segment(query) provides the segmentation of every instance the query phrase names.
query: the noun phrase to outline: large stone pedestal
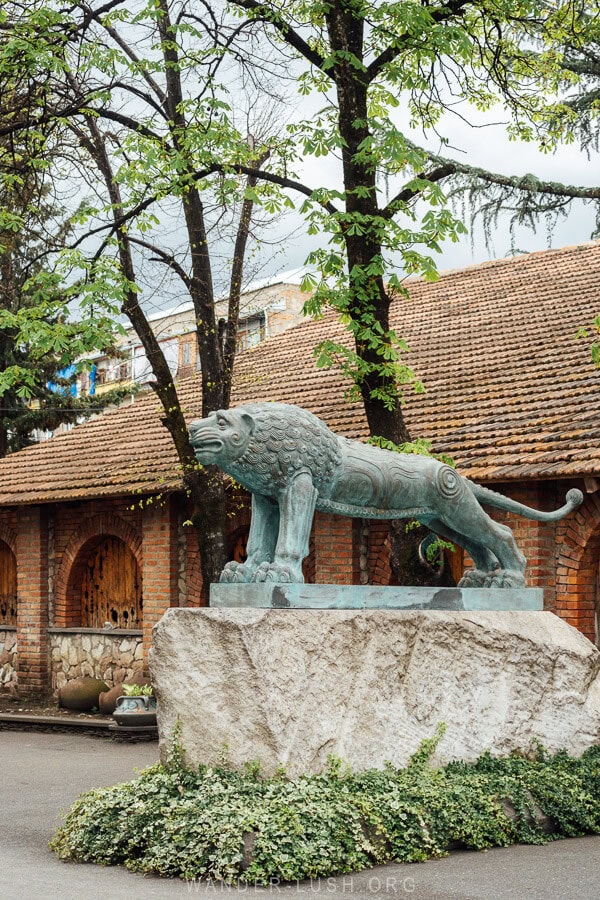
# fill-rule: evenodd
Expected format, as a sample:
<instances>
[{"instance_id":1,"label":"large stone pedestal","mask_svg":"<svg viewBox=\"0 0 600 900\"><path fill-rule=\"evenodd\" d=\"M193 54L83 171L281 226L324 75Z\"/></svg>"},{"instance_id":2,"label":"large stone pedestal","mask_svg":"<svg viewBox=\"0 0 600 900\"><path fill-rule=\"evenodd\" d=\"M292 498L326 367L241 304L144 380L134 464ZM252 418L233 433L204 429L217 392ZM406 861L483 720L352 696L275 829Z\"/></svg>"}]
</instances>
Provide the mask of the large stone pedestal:
<instances>
[{"instance_id":1,"label":"large stone pedestal","mask_svg":"<svg viewBox=\"0 0 600 900\"><path fill-rule=\"evenodd\" d=\"M265 773L272 774L282 762L291 776L324 769L329 754L345 759L355 769L405 764L424 738L431 737L441 721L448 727L437 751L440 762L455 759L473 760L485 750L504 755L538 741L552 751L565 747L576 755L600 740L600 653L587 639L550 612L471 612L382 610L232 609L169 609L154 629L150 666L159 704L160 749L164 757L177 718L181 724L181 736L189 764L214 764L226 755L234 766L258 759Z\"/></svg>"}]
</instances>

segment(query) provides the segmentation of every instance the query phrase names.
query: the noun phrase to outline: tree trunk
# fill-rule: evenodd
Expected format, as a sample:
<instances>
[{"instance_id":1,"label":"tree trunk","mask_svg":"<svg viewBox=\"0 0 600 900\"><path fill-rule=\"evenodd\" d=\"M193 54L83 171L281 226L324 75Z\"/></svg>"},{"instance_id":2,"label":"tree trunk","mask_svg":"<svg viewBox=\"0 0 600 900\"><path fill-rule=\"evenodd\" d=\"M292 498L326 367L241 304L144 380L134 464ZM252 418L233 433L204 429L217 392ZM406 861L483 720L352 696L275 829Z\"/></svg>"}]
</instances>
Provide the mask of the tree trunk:
<instances>
[{"instance_id":1,"label":"tree trunk","mask_svg":"<svg viewBox=\"0 0 600 900\"><path fill-rule=\"evenodd\" d=\"M253 200L247 198L243 200L237 231L232 263L229 296L228 319L224 331L222 348L224 375L223 398L223 408L228 409L230 402L234 366L236 355L240 304L245 256L254 204ZM268 157L270 153L266 152L252 162L252 167L259 169ZM247 188L255 188L258 180L256 176L249 176L247 180Z\"/></svg>"},{"instance_id":2,"label":"tree trunk","mask_svg":"<svg viewBox=\"0 0 600 900\"><path fill-rule=\"evenodd\" d=\"M450 566L446 563L440 572L433 567L420 559L419 548L422 542L430 533L429 529L425 526L407 526L407 522L402 520L392 520L389 524L390 550L390 566L392 570L392 582L397 585L412 586L455 586Z\"/></svg>"},{"instance_id":3,"label":"tree trunk","mask_svg":"<svg viewBox=\"0 0 600 900\"><path fill-rule=\"evenodd\" d=\"M193 505L192 520L199 546L202 576L206 592L209 585L218 581L226 560L225 534L226 520L226 501L223 474L214 467L199 467L189 437L187 426L170 370L161 347L139 303L137 292L128 289L123 300L123 311L127 316L143 346L156 380L152 385L163 407L163 423L170 433L182 468L182 481ZM117 222L123 208L120 190L114 179L103 137L92 118L86 121L90 132L89 140L80 134L82 141L93 157L104 179L110 199L114 217ZM120 225L118 248L120 266L125 279L132 285L137 282L127 229Z\"/></svg>"},{"instance_id":4,"label":"tree trunk","mask_svg":"<svg viewBox=\"0 0 600 900\"><path fill-rule=\"evenodd\" d=\"M379 213L375 171L359 158L360 146L370 135L368 123L368 79L361 80L357 71L347 59L349 53L363 60L364 22L338 1L334 0L327 15L327 25L332 52L341 54L333 69L338 101L338 125L343 142L342 155L345 195L345 211L349 216L358 215L366 222L373 221ZM371 263L382 255L382 246L373 233L357 235L346 232L345 237L350 286L350 315L359 325L374 314L384 337L389 333L390 299L381 276L368 276L364 274ZM410 441L410 433L404 419L397 387L380 372L381 356L358 337L355 342L356 354L372 368L359 385L370 434L387 439L398 445ZM413 585L437 583L435 573L419 559L418 546L427 532L423 527L407 530L404 521L390 521L390 562L395 583ZM379 398L382 391L386 394L387 402Z\"/></svg>"},{"instance_id":5,"label":"tree trunk","mask_svg":"<svg viewBox=\"0 0 600 900\"><path fill-rule=\"evenodd\" d=\"M342 155L345 195L345 210L349 217L356 215L364 217L363 221L372 221L379 214L375 171L358 157L361 144L369 137L367 96L368 80L361 81L356 70L346 58L349 53L361 61L363 57L364 21L334 1L326 18L332 52L342 54L333 68L338 100L338 125L343 142ZM350 284L350 302L349 315L360 325L373 313L385 336L389 331L389 315L390 299L385 288L382 276L365 276L368 265L381 256L382 245L372 233L352 234L346 229L344 237L347 255ZM355 343L357 355L374 369L359 384L371 436L380 436L399 444L410 439L404 420L396 386L379 371L381 357L358 336ZM389 400L386 404L373 394L384 390Z\"/></svg>"}]
</instances>

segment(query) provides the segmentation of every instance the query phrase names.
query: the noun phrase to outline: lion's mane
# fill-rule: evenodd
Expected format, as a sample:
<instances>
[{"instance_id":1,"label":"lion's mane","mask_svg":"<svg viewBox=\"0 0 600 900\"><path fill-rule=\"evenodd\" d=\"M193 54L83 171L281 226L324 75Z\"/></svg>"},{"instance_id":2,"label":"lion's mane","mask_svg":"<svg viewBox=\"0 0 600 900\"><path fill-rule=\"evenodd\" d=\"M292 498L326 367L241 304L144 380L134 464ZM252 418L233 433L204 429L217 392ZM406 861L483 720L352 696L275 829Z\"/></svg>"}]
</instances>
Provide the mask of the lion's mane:
<instances>
[{"instance_id":1,"label":"lion's mane","mask_svg":"<svg viewBox=\"0 0 600 900\"><path fill-rule=\"evenodd\" d=\"M341 453L339 439L327 426L311 413L301 408L275 403L247 404L235 409L251 415L256 426L246 451L235 463L235 478L256 484L273 485L282 488L288 484L295 473L305 469L311 472L314 485L319 491L331 483L335 472L341 463Z\"/></svg>"}]
</instances>

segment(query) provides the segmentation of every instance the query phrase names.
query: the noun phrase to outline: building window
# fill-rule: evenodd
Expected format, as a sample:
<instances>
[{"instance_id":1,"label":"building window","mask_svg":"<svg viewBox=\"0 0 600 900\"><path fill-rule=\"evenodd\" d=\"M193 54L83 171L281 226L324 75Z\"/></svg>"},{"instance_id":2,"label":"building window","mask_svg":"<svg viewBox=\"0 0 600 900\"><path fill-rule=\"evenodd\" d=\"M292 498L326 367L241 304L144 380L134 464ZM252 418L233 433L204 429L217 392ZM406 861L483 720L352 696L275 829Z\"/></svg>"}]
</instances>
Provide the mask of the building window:
<instances>
[{"instance_id":1,"label":"building window","mask_svg":"<svg viewBox=\"0 0 600 900\"><path fill-rule=\"evenodd\" d=\"M191 362L191 344L189 341L182 344L182 366L189 366Z\"/></svg>"},{"instance_id":2,"label":"building window","mask_svg":"<svg viewBox=\"0 0 600 900\"><path fill-rule=\"evenodd\" d=\"M156 380L149 361L144 350L140 345L134 348L133 367L133 380L141 384L145 384ZM179 346L179 339L176 337L158 341L165 356L171 374L175 377L178 368Z\"/></svg>"},{"instance_id":3,"label":"building window","mask_svg":"<svg viewBox=\"0 0 600 900\"><path fill-rule=\"evenodd\" d=\"M240 321L238 328L237 344L239 350L245 350L258 345L261 341L265 339L265 312L261 313Z\"/></svg>"}]
</instances>

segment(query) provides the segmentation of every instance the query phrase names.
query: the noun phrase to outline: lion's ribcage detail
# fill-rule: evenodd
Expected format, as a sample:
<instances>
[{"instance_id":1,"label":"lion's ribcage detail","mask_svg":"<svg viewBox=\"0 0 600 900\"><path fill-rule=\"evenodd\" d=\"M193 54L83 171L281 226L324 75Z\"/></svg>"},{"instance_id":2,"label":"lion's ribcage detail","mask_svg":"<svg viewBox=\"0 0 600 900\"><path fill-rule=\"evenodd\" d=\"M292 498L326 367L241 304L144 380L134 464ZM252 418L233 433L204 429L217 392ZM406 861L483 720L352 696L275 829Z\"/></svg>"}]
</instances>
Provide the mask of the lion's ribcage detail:
<instances>
[{"instance_id":1,"label":"lion's ribcage detail","mask_svg":"<svg viewBox=\"0 0 600 900\"><path fill-rule=\"evenodd\" d=\"M383 508L357 505L319 498L316 507L319 511L331 514L375 520L416 519L425 522L434 515L434 511L429 507L410 507L394 510Z\"/></svg>"},{"instance_id":2,"label":"lion's ribcage detail","mask_svg":"<svg viewBox=\"0 0 600 900\"><path fill-rule=\"evenodd\" d=\"M347 488L351 493L353 506L365 506L382 507L386 492L384 475L382 471L365 461L366 462L355 463L351 477L347 483Z\"/></svg>"}]
</instances>

